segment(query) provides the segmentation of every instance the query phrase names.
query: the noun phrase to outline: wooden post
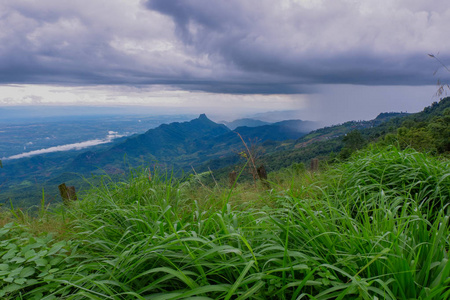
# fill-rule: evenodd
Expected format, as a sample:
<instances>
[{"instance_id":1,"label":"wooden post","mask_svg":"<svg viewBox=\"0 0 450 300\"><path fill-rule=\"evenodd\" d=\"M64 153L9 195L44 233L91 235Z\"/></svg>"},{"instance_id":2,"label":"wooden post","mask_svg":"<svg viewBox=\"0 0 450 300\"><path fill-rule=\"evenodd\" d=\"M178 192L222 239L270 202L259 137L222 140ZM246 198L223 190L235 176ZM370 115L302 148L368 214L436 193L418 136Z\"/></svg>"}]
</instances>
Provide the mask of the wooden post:
<instances>
[{"instance_id":1,"label":"wooden post","mask_svg":"<svg viewBox=\"0 0 450 300\"><path fill-rule=\"evenodd\" d=\"M237 173L234 171L233 171L229 173L229 183L230 187L234 187L233 186L235 183L237 179Z\"/></svg>"},{"instance_id":2,"label":"wooden post","mask_svg":"<svg viewBox=\"0 0 450 300\"><path fill-rule=\"evenodd\" d=\"M265 165L260 165L257 169L257 173L260 180L265 181L267 180L267 172L264 166Z\"/></svg>"},{"instance_id":3,"label":"wooden post","mask_svg":"<svg viewBox=\"0 0 450 300\"><path fill-rule=\"evenodd\" d=\"M315 172L319 170L319 160L316 158L315 158L311 160L311 165L310 170L313 172Z\"/></svg>"},{"instance_id":4,"label":"wooden post","mask_svg":"<svg viewBox=\"0 0 450 300\"><path fill-rule=\"evenodd\" d=\"M67 205L72 201L73 201L77 200L77 196L76 193L75 188L76 187L72 186L67 187L65 183L63 183L58 186L60 193L61 196L65 205Z\"/></svg>"},{"instance_id":5,"label":"wooden post","mask_svg":"<svg viewBox=\"0 0 450 300\"><path fill-rule=\"evenodd\" d=\"M268 179L267 172L264 166L265 165L261 165L257 168L257 172L258 176L262 183L266 188L270 188L270 185L268 181L266 180Z\"/></svg>"}]
</instances>

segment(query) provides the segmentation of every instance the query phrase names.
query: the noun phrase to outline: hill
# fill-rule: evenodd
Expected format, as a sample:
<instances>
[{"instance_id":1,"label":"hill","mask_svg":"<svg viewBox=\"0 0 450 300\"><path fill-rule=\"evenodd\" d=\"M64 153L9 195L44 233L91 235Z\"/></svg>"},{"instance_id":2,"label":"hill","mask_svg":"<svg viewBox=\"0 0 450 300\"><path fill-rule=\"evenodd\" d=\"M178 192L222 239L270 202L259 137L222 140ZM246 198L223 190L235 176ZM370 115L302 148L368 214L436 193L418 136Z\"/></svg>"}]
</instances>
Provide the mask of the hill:
<instances>
[{"instance_id":1,"label":"hill","mask_svg":"<svg viewBox=\"0 0 450 300\"><path fill-rule=\"evenodd\" d=\"M225 125L231 130L233 130L237 128L238 127L244 127L242 126L249 127L255 127L260 126L267 125L271 124L269 122L265 122L260 120L248 118L242 118L244 119L239 119L229 122L224 121L218 122Z\"/></svg>"},{"instance_id":2,"label":"hill","mask_svg":"<svg viewBox=\"0 0 450 300\"><path fill-rule=\"evenodd\" d=\"M164 124L156 128L149 130L143 134L133 136L118 144L114 145L108 149L97 152L90 151L77 156L71 164L70 167L78 171L94 170L94 168L114 164L122 167L124 156L126 156L129 164L135 165L148 161L160 162L164 163L172 161L173 158L191 154L199 150L198 139L213 139L230 131L225 125L215 123L202 114L196 119L186 122L176 122L168 124Z\"/></svg>"},{"instance_id":3,"label":"hill","mask_svg":"<svg viewBox=\"0 0 450 300\"><path fill-rule=\"evenodd\" d=\"M295 120L288 120L284 121L278 122L268 125L266 125L255 127L239 127L234 130L239 133L243 136L256 137L262 141L270 140L279 141L294 139L297 139L307 134L318 127L317 123L309 121Z\"/></svg>"},{"instance_id":4,"label":"hill","mask_svg":"<svg viewBox=\"0 0 450 300\"><path fill-rule=\"evenodd\" d=\"M339 153L344 146L342 139L347 134L355 130L363 131L370 129L374 130L393 119L400 119L409 115L405 113L381 113L375 119L367 121L351 121L336 125L322 128L314 130L296 139L289 139L288 134L289 130L285 130L283 134L278 135L283 137L278 140L276 130L270 133L275 137L272 139L267 139L259 144L259 152L263 155L259 158L259 162L265 164L267 168L271 171L290 166L291 164L300 162L307 163L313 158L327 158L332 153ZM240 159L236 153L219 159L212 160L199 167L199 171L205 171L209 169L216 170L219 176L223 176L230 171L230 165L238 163ZM296 128L296 122L288 121L274 123L283 126ZM309 128L314 128L315 123L309 122Z\"/></svg>"},{"instance_id":5,"label":"hill","mask_svg":"<svg viewBox=\"0 0 450 300\"><path fill-rule=\"evenodd\" d=\"M243 147L241 138L235 133L240 134L247 142L256 141L296 139L308 133L316 125L312 122L297 120L292 120L254 127L239 127L232 131L222 124L217 124L209 119L203 114L189 122L165 124L150 130L143 134L130 137L121 143L99 152L90 151L77 156L70 166L72 169L81 172L92 171L96 168L113 165L117 168L124 168L123 161L126 155L128 165L136 166L151 162L162 164L171 167L190 169L191 165L198 165L208 160L232 153Z\"/></svg>"},{"instance_id":6,"label":"hill","mask_svg":"<svg viewBox=\"0 0 450 300\"><path fill-rule=\"evenodd\" d=\"M311 159L318 158L325 161L348 158L351 153L369 143L379 143L385 145L394 144L403 149L408 147L423 151L447 155L450 151L450 97L446 97L419 112L411 114L390 112L380 113L375 119L367 121L351 121L336 125L317 129L295 140L273 141L268 140L259 144L259 154L258 163L264 164L269 171L275 171L298 163L309 164ZM214 170L215 177L226 177L233 168L232 165L243 161L236 153L225 157L211 160L197 169L201 171ZM352 132L356 135L359 142L351 146L345 137Z\"/></svg>"}]
</instances>

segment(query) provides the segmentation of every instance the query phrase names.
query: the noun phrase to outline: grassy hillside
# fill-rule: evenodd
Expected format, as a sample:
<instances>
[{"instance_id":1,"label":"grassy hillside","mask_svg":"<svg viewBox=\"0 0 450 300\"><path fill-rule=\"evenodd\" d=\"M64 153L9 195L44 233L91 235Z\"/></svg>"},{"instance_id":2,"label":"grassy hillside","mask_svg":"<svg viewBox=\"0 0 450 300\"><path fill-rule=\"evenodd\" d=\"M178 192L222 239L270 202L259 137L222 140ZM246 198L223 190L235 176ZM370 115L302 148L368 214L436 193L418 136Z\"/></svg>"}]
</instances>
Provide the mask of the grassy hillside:
<instances>
[{"instance_id":1,"label":"grassy hillside","mask_svg":"<svg viewBox=\"0 0 450 300\"><path fill-rule=\"evenodd\" d=\"M43 200L38 217L34 218L19 210L4 211L0 220L0 296L4 299L271 299L448 299L450 295L450 265L449 261L450 237L449 209L450 193L450 161L409 149L403 150L391 147L371 147L356 153L348 160L320 173L282 171L269 174L270 188L251 184L236 185L233 189L219 185L211 187L203 185L201 173L184 182L153 170L137 171L118 183L104 178L103 184L88 191L82 200L67 208L61 207L48 212Z\"/></svg>"}]
</instances>

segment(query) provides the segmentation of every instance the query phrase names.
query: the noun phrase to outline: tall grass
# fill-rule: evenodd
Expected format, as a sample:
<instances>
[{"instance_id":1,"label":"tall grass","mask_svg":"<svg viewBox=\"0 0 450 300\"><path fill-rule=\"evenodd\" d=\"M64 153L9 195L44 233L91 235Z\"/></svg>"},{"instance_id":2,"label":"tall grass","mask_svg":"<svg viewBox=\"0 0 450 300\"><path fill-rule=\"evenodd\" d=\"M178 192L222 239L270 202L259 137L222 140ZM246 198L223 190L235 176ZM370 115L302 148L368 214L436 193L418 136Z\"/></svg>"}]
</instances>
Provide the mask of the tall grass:
<instances>
[{"instance_id":1,"label":"tall grass","mask_svg":"<svg viewBox=\"0 0 450 300\"><path fill-rule=\"evenodd\" d=\"M223 187L202 192L193 192L193 186L181 182L167 174L153 174L150 181L146 173L131 174L126 182L120 183L105 180L101 186L90 190L81 201L66 212L73 221L73 239L78 251L71 253L70 258L78 263L56 271L54 277L45 281L56 287L49 291L37 282L34 289L27 288L19 293L25 298L38 294L43 297L68 297L72 299L446 299L450 298L449 228L448 199L450 174L448 163L410 150L402 151L391 149L370 149L360 153L348 162L321 174L310 175L304 172L290 181L290 188L276 188L271 191L252 192L258 197L239 202L238 195ZM20 294L16 292L7 294L12 298Z\"/></svg>"}]
</instances>

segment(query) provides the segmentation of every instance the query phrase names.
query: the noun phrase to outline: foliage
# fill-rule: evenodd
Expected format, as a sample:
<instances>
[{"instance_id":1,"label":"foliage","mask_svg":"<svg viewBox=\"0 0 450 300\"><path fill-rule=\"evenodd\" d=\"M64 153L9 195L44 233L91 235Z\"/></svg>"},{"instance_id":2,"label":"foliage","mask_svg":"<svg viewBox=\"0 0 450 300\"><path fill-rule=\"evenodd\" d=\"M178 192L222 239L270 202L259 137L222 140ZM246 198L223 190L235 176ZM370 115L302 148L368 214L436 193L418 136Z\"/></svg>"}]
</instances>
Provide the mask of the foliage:
<instances>
[{"instance_id":1,"label":"foliage","mask_svg":"<svg viewBox=\"0 0 450 300\"><path fill-rule=\"evenodd\" d=\"M263 179L258 177L258 172L257 165L260 166L261 164L261 157L264 151L263 147L259 146L257 138L249 141L251 147L249 147L240 134L237 131L236 133L240 138L245 148L246 149L238 152L239 157L244 161L243 166L237 166L240 168L245 168L252 177L255 184L257 179Z\"/></svg>"},{"instance_id":2,"label":"foliage","mask_svg":"<svg viewBox=\"0 0 450 300\"><path fill-rule=\"evenodd\" d=\"M322 173L308 173L301 164L270 175L269 179L290 178L279 185L273 180L271 191L245 184L238 192L225 187L204 190L193 181L181 182L168 173L159 174L155 169L150 179L147 171L133 171L125 181L116 182L104 176L101 186L94 187L77 203L64 212L72 221L73 238L60 248L73 252L58 252L62 259L54 278L46 282L41 278L35 262L26 257L22 249L37 242L8 236L6 242L25 259L16 278L20 281L37 278L38 282L24 283L24 287L6 294L11 299L18 297L28 298L45 296L75 299L382 299L447 299L450 295L450 264L448 260L450 233L448 196L450 173L448 163L410 149L404 151L392 147L370 149L357 152L346 162ZM54 244L46 240L33 252L40 253L47 259ZM244 193L254 191L253 197L243 201ZM23 228L10 225L7 230Z\"/></svg>"},{"instance_id":3,"label":"foliage","mask_svg":"<svg viewBox=\"0 0 450 300\"><path fill-rule=\"evenodd\" d=\"M329 139L331 140L320 141L310 144L304 147L299 147L295 149L282 151L271 153L263 158L267 163L268 169L272 171L288 167L294 163L300 163L309 164L312 158L318 158L326 162L329 158L331 153L339 153L343 146L341 139Z\"/></svg>"},{"instance_id":4,"label":"foliage","mask_svg":"<svg viewBox=\"0 0 450 300\"><path fill-rule=\"evenodd\" d=\"M76 258L76 248L71 241L62 240L56 243L51 234L32 236L26 226L9 223L0 228L0 298L5 299L14 298L19 295L28 295L26 299L41 299L45 296L54 295L56 288L61 288L62 284L59 274L66 271L80 263ZM69 293L69 289L64 293L58 294L62 296ZM55 296L53 296L46 299L55 299Z\"/></svg>"},{"instance_id":5,"label":"foliage","mask_svg":"<svg viewBox=\"0 0 450 300\"><path fill-rule=\"evenodd\" d=\"M422 112L404 118L397 124L396 128L392 127L389 133L383 136L382 144L393 144L398 146L403 149L410 147L420 151L426 151L441 154L448 154L450 151L450 96L441 100L439 103L435 102L430 106L425 108Z\"/></svg>"},{"instance_id":6,"label":"foliage","mask_svg":"<svg viewBox=\"0 0 450 300\"><path fill-rule=\"evenodd\" d=\"M443 161L412 149L401 151L392 146L385 150L381 150L377 147L371 146L367 150L358 153L348 162L333 170L338 178L338 184L335 188L340 198L352 199L352 203L347 203L352 206L354 212L375 209L379 202L371 203L367 201L381 194L385 197L394 198L398 201L409 201L413 200L426 216L428 220L434 218L434 213L446 208L450 209L450 164L448 160Z\"/></svg>"},{"instance_id":7,"label":"foliage","mask_svg":"<svg viewBox=\"0 0 450 300\"><path fill-rule=\"evenodd\" d=\"M359 130L353 130L344 136L343 141L344 145L343 148L339 154L340 159L348 159L353 152L362 148L366 145L367 142L362 135Z\"/></svg>"}]
</instances>

